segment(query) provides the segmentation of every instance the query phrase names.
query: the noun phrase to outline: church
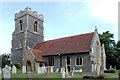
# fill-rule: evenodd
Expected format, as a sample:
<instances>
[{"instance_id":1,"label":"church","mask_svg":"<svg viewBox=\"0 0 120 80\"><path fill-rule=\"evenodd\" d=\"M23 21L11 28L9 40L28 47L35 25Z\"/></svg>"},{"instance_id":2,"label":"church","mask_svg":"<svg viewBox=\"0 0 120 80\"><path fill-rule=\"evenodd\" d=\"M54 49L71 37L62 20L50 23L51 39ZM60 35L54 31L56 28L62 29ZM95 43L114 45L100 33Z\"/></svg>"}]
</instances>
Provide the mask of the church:
<instances>
[{"instance_id":1,"label":"church","mask_svg":"<svg viewBox=\"0 0 120 80\"><path fill-rule=\"evenodd\" d=\"M103 69L106 69L106 57L105 53L104 44L101 44L100 41L97 29L95 29L95 31L82 34L75 35L67 37L56 39L52 40L44 41L44 25L43 27L44 20L44 16L35 11L32 11L30 7L29 9L28 7L23 10L22 10L18 13L15 14L15 19L14 17L15 23L15 29L13 33L12 34L12 46L11 51L12 55L11 56L11 60L12 64L21 63L22 65L27 67L31 71L37 71L38 67L46 66L50 66L53 67L53 71L54 71L59 68L59 72L62 67L67 67L69 72L74 66L76 72L80 72L78 71L82 70L82 72L96 72L98 68L98 66Z\"/></svg>"}]
</instances>

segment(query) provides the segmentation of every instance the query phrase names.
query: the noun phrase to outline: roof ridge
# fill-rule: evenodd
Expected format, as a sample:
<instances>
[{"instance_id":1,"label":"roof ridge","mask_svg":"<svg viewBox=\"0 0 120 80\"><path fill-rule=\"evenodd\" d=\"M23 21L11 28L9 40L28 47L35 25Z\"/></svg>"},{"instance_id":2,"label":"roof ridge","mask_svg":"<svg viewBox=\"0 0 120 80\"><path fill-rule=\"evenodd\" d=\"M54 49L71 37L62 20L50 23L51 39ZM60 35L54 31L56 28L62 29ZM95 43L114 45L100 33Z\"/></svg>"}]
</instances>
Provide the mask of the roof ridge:
<instances>
[{"instance_id":1,"label":"roof ridge","mask_svg":"<svg viewBox=\"0 0 120 80\"><path fill-rule=\"evenodd\" d=\"M70 38L82 35L85 35L90 34L95 32L88 32L90 33L85 33L73 35L71 36L63 37L55 39L48 40L41 42L37 42L40 43L45 43L50 41L54 41L62 39Z\"/></svg>"}]
</instances>

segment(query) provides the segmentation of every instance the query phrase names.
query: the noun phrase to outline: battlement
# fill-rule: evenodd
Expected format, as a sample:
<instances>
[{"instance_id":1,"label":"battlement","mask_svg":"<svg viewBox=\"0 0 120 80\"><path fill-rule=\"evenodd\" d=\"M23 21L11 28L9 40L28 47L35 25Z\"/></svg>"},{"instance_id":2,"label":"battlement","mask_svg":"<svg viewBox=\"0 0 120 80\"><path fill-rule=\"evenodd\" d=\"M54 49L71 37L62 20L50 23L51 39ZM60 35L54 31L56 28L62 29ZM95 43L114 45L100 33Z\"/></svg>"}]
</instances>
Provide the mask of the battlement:
<instances>
[{"instance_id":1,"label":"battlement","mask_svg":"<svg viewBox=\"0 0 120 80\"><path fill-rule=\"evenodd\" d=\"M33 11L30 9L32 8L26 7L24 11L22 10L18 13L15 14L15 20L25 15L27 15L27 14L37 18L43 21L44 21L44 16L42 14L38 14L37 11Z\"/></svg>"}]
</instances>

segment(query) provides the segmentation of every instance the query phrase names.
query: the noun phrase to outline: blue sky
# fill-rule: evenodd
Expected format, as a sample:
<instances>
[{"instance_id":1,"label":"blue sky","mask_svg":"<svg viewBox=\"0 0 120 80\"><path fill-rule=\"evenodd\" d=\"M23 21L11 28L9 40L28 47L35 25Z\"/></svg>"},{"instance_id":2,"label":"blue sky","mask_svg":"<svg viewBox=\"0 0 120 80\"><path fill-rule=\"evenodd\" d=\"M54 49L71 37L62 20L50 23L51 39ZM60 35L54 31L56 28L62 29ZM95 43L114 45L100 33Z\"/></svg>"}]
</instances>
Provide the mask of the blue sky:
<instances>
[{"instance_id":1,"label":"blue sky","mask_svg":"<svg viewBox=\"0 0 120 80\"><path fill-rule=\"evenodd\" d=\"M1 3L0 4L0 12L2 13L0 17L0 37L1 35L0 44L0 52L3 53L10 53L12 36L12 32L13 32L15 28L14 19L14 14L20 12L18 11L23 10L27 7L30 7L33 11L37 11L39 13L44 15L44 34L45 40L55 39L58 38L75 35L85 33L92 32L95 30L95 26L97 26L98 32L101 33L107 31L109 31L114 34L115 39L117 42L118 36L118 23L117 19L118 15L117 9L118 11L118 1L111 0L105 0L107 1L101 0L96 1L94 0L84 0L86 1L72 2L38 2L40 1L36 2L9 2L5 1ZM109 3L107 2L109 1Z\"/></svg>"}]
</instances>

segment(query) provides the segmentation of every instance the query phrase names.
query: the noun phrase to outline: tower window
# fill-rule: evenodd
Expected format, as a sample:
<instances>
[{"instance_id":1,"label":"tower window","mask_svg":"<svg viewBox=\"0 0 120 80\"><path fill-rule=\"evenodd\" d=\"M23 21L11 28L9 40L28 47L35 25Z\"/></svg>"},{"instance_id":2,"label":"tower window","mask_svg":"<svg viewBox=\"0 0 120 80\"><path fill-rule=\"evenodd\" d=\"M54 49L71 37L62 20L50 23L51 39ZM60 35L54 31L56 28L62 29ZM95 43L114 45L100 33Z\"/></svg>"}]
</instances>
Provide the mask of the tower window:
<instances>
[{"instance_id":1,"label":"tower window","mask_svg":"<svg viewBox=\"0 0 120 80\"><path fill-rule=\"evenodd\" d=\"M83 63L82 62L82 58L81 57L77 57L76 60L76 65L82 65Z\"/></svg>"},{"instance_id":2,"label":"tower window","mask_svg":"<svg viewBox=\"0 0 120 80\"><path fill-rule=\"evenodd\" d=\"M23 23L21 19L20 21L20 29L22 32L23 28Z\"/></svg>"},{"instance_id":3,"label":"tower window","mask_svg":"<svg viewBox=\"0 0 120 80\"><path fill-rule=\"evenodd\" d=\"M37 28L38 24L36 20L34 23L34 31L37 32Z\"/></svg>"}]
</instances>

